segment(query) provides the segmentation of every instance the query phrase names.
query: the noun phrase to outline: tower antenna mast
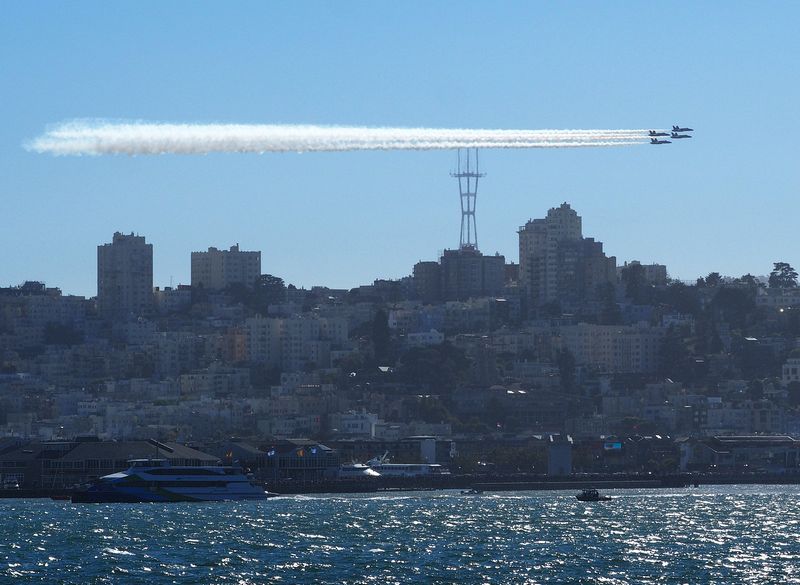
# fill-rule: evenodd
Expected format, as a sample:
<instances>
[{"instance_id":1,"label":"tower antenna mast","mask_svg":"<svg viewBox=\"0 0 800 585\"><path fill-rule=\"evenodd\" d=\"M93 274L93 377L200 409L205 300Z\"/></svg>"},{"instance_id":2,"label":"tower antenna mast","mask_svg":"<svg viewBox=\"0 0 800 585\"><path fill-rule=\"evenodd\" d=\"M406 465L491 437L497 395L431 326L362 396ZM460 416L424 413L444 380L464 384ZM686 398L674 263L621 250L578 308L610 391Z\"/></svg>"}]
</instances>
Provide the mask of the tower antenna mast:
<instances>
[{"instance_id":1,"label":"tower antenna mast","mask_svg":"<svg viewBox=\"0 0 800 585\"><path fill-rule=\"evenodd\" d=\"M484 177L485 173L479 173L478 149L464 148L466 149L458 149L458 164L456 172L451 173L451 176L458 179L461 208L461 227L459 248L463 250L478 250L475 210L479 177Z\"/></svg>"}]
</instances>

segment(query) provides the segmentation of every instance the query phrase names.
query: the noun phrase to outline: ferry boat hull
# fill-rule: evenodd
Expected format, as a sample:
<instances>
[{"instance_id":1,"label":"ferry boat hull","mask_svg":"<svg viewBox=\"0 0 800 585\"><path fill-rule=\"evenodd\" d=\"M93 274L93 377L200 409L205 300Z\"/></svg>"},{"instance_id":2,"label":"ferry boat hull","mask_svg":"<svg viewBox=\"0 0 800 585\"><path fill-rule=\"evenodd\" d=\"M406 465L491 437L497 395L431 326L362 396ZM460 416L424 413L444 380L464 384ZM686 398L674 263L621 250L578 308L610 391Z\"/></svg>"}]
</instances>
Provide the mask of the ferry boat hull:
<instances>
[{"instance_id":1,"label":"ferry boat hull","mask_svg":"<svg viewBox=\"0 0 800 585\"><path fill-rule=\"evenodd\" d=\"M73 492L72 503L104 503L189 502L243 500L262 500L276 495L265 491L262 486L253 481L238 468L218 466L198 467L174 467L162 462L157 463L146 460L134 461L128 470L99 478L84 489Z\"/></svg>"},{"instance_id":2,"label":"ferry boat hull","mask_svg":"<svg viewBox=\"0 0 800 585\"><path fill-rule=\"evenodd\" d=\"M120 490L80 490L73 492L71 499L72 503L149 503L222 501L241 500L262 500L279 495L264 491L260 494L233 494L229 492L216 494L206 492L198 493L185 493L156 488L154 489L142 489L126 491Z\"/></svg>"}]
</instances>

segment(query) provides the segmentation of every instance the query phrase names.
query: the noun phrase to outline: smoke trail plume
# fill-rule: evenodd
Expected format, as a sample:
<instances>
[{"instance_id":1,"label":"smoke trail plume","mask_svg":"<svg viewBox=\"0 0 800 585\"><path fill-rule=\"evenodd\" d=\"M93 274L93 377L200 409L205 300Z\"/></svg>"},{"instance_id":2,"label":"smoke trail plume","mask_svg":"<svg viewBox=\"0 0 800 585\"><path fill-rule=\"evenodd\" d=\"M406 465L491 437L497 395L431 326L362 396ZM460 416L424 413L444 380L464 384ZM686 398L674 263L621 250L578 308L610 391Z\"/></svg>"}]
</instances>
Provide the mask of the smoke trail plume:
<instances>
[{"instance_id":1,"label":"smoke trail plume","mask_svg":"<svg viewBox=\"0 0 800 585\"><path fill-rule=\"evenodd\" d=\"M333 151L368 150L422 150L468 148L511 148L518 149L628 146L649 143L647 130L505 130L318 126L310 125L127 123L74 121L57 125L26 145L29 150L57 155L108 154L146 155L159 154L204 154L220 152L243 153Z\"/></svg>"}]
</instances>

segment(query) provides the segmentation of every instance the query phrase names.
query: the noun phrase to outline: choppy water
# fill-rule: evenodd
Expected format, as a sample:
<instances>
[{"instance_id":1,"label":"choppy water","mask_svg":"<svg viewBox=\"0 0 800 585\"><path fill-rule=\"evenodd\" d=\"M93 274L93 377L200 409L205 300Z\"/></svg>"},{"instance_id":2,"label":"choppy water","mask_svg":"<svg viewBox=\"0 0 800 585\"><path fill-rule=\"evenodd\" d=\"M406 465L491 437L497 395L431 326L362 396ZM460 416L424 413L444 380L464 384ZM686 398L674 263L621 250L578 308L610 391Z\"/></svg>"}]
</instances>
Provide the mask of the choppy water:
<instances>
[{"instance_id":1,"label":"choppy water","mask_svg":"<svg viewBox=\"0 0 800 585\"><path fill-rule=\"evenodd\" d=\"M587 504L574 500L574 492L523 492L468 496L447 492L278 498L262 502L202 504L79 505L45 500L0 500L0 583L340 583L720 583L800 583L800 487L727 486L676 490L612 490L613 502Z\"/></svg>"}]
</instances>

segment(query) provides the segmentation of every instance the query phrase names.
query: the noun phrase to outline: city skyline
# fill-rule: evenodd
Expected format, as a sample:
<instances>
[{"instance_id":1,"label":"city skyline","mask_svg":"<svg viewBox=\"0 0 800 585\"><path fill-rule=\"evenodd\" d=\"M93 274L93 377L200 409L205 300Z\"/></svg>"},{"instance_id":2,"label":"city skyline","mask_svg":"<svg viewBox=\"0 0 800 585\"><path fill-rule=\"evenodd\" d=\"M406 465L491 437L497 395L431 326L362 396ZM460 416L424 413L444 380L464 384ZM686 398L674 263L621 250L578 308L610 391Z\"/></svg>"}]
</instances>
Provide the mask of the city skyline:
<instances>
[{"instance_id":1,"label":"city skyline","mask_svg":"<svg viewBox=\"0 0 800 585\"><path fill-rule=\"evenodd\" d=\"M478 128L594 128L687 125L698 130L693 140L657 148L557 151L482 151L483 180L477 210L482 250L516 260L516 228L566 200L585 217L585 231L603 241L609 256L666 264L673 276L687 281L714 271L733 276L768 273L776 260L798 264L797 247L786 237L800 208L795 197L800 179L792 159L798 85L791 74L796 46L791 28L800 8L787 4L769 12L757 6L737 5L724 13L694 4L595 7L585 2L557 10L519 3L486 9L478 3L360 9L311 3L302 7L243 5L241 11L195 11L180 2L166 7L121 7L111 15L88 2L67 8L47 3L6 7L0 30L4 76L3 134L0 138L0 185L6 209L0 245L0 284L8 286L39 279L72 294L95 295L93 248L116 231L141 233L159 250L154 260L154 284L189 283L188 251L235 244L263 252L263 270L303 287L321 284L339 288L407 275L412 265L458 243L458 189L448 173L456 167L456 152L384 152L136 157L55 158L25 151L23 145L58 120L95 117L117 120ZM239 31L236 35L216 34L224 28Z\"/></svg>"},{"instance_id":2,"label":"city skyline","mask_svg":"<svg viewBox=\"0 0 800 585\"><path fill-rule=\"evenodd\" d=\"M207 253L219 247L224 254L226 248L239 250L240 244L237 240L234 244L224 243L207 244L208 250L186 250L188 270L179 280L170 275L168 283L158 281L153 276L153 287L161 289L183 285L188 286L192 284L192 267L195 255ZM291 284L304 289L308 289L317 286L346 290L369 284L377 280L398 280L413 276L413 265L403 273L389 277L380 274L361 282L356 282L343 286L337 286L324 282L311 281L298 284L287 280L280 274L276 274L266 269L262 269L261 274L270 274L284 280L287 285ZM89 291L77 291L65 290L60 283L41 278L25 278L17 282L0 283L4 287L13 287L29 282L40 282L48 286L61 289L64 294L81 296L89 298L98 296L98 282L97 277L98 263L95 257L95 262L90 269L94 288ZM154 266L158 257L157 248L146 234L133 230L126 236L126 230L116 230L113 235L113 240L120 236L147 239L150 247L154 249L152 261ZM751 271L740 274L722 274L722 278L737 278L746 274L751 274L766 284L767 278L773 268L774 262L761 271ZM428 255L420 258L417 262L439 261L445 251L459 251L459 244L444 246ZM620 260L616 267L621 267L630 262L640 262L644 265L666 265L662 262L642 259L634 252L628 257ZM490 256L498 255L507 259L509 264L519 265L519 256L514 256L518 251L518 246L509 253L502 250L495 250L485 255ZM669 271L669 278L690 284L695 282L695 278L683 279L675 276ZM716 270L710 269L697 275L698 279ZM107 247L107 243L96 244L96 248ZM262 251L254 249L251 253L260 255ZM570 206L569 202L563 202L561 206ZM526 225L516 228L516 233ZM535 217L530 217L527 222L533 221ZM781 261L782 257L776 258L775 262ZM552 212L556 205L548 210ZM548 215L544 212L539 215Z\"/></svg>"}]
</instances>

